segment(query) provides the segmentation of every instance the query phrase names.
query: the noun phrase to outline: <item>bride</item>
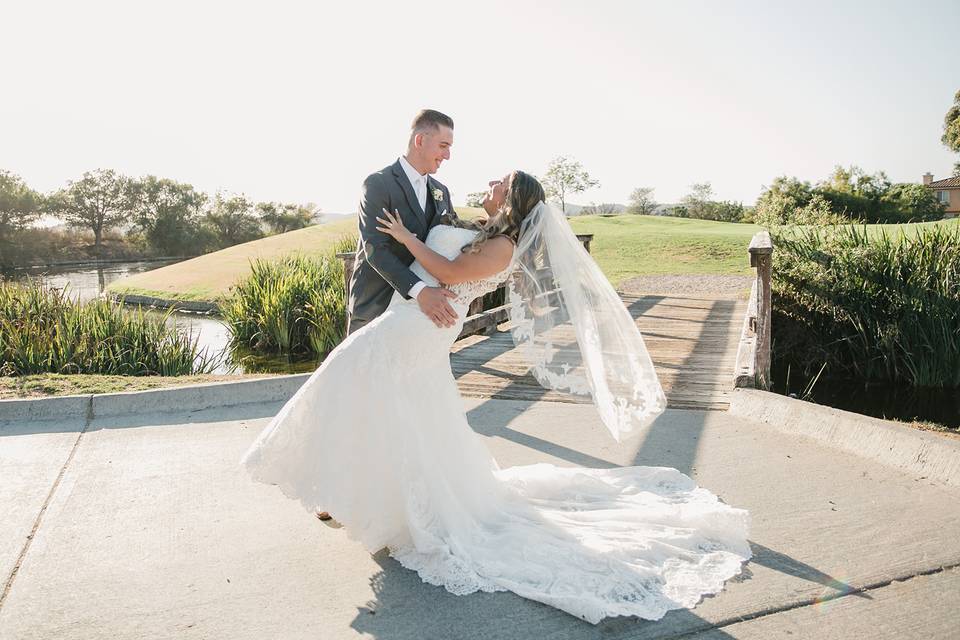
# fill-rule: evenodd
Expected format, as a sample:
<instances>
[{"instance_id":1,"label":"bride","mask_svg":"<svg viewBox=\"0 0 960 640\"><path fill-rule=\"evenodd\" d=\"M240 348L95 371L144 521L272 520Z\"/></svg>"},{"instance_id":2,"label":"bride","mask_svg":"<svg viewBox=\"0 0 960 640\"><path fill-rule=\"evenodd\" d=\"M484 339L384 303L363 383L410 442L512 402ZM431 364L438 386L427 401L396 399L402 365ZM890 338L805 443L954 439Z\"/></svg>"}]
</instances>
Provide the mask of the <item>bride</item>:
<instances>
[{"instance_id":1,"label":"bride","mask_svg":"<svg viewBox=\"0 0 960 640\"><path fill-rule=\"evenodd\" d=\"M601 469L536 464L501 469L480 438L469 426L449 361L449 350L460 332L470 301L507 281L513 339L539 382L548 388L591 396L607 429L618 440L647 424L665 409L665 398L635 323L590 256L582 249L563 215L545 203L544 190L534 177L516 170L507 179L498 212L483 224L457 220L431 229L425 244L405 228L399 217L384 210L379 229L405 245L417 260L410 268L428 284L442 283L457 295L450 301L459 319L452 327L437 327L412 301L395 294L385 313L347 337L286 403L240 459L255 480L276 485L311 512L322 505L372 554L386 546L391 556L429 582L460 596L477 591L509 591L557 608L595 624L609 616L633 615L657 621L669 610L694 607L705 594L716 594L750 556L747 511L726 505L674 468L641 466Z\"/></svg>"}]
</instances>

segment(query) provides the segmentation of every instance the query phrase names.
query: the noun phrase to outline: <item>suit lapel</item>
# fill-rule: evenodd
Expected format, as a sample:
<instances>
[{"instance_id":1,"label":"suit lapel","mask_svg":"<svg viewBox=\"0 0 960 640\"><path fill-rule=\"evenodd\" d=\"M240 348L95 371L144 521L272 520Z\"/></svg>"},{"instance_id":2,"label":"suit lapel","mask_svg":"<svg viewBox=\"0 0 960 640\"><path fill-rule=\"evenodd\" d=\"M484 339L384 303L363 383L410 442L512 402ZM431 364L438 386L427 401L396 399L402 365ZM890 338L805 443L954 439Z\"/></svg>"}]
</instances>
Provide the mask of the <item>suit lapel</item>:
<instances>
[{"instance_id":1,"label":"suit lapel","mask_svg":"<svg viewBox=\"0 0 960 640\"><path fill-rule=\"evenodd\" d=\"M439 184L432 179L429 175L427 181L427 192L428 210L430 210L432 215L428 221L428 226L433 226L434 220L439 218L440 215L447 210L447 204L445 200L441 202L437 202L433 195L435 190L443 191Z\"/></svg>"},{"instance_id":2,"label":"suit lapel","mask_svg":"<svg viewBox=\"0 0 960 640\"><path fill-rule=\"evenodd\" d=\"M421 207L411 184L398 159L393 166L393 173L404 194L410 208L418 217L422 222L425 218L425 212Z\"/></svg>"}]
</instances>

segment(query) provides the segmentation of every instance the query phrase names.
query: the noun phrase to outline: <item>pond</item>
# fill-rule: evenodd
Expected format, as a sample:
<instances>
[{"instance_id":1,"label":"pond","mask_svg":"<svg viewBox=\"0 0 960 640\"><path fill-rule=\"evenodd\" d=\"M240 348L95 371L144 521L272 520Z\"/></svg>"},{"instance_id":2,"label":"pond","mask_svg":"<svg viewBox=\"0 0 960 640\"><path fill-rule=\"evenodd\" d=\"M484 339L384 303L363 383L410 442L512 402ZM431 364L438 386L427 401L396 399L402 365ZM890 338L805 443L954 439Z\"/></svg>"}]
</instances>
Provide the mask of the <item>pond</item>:
<instances>
[{"instance_id":1,"label":"pond","mask_svg":"<svg viewBox=\"0 0 960 640\"><path fill-rule=\"evenodd\" d=\"M960 428L960 388L915 388L899 384L883 383L865 383L861 380L831 379L822 377L814 383L806 399L815 403L874 417L904 421L929 421L953 428ZM773 392L801 397L815 375L797 376L799 369L792 367L791 378L787 387L787 363L774 360L771 368Z\"/></svg>"},{"instance_id":2,"label":"pond","mask_svg":"<svg viewBox=\"0 0 960 640\"><path fill-rule=\"evenodd\" d=\"M196 338L201 353L209 357L218 357L220 362L213 373L302 373L314 370L318 364L312 361L291 361L282 357L266 357L247 352L232 352L228 351L229 329L219 318L209 315L178 311L173 311L167 319L167 324L176 326ZM92 263L63 266L47 266L13 271L3 276L7 280L24 282L31 279L40 281L57 288L68 286L68 293L77 300L86 301L97 298L109 283L127 276L172 264L176 260L159 260L110 263ZM148 313L162 315L167 311L162 309L146 309Z\"/></svg>"}]
</instances>

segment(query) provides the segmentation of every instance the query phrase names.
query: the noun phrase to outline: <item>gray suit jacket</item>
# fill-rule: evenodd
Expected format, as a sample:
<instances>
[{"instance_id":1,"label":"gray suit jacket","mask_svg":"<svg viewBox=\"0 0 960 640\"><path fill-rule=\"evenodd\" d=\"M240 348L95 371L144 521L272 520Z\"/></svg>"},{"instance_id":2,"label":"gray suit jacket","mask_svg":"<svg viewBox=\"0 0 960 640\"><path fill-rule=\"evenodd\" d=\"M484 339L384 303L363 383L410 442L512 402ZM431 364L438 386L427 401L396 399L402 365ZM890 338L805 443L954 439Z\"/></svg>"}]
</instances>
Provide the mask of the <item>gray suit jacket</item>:
<instances>
[{"instance_id":1,"label":"gray suit jacket","mask_svg":"<svg viewBox=\"0 0 960 640\"><path fill-rule=\"evenodd\" d=\"M449 189L428 175L426 212L421 209L412 186L398 159L392 164L368 176L364 182L359 209L359 237L347 308L349 320L347 332L352 333L384 312L388 306L394 290L409 299L409 290L420 280L409 268L415 257L398 241L376 229L384 207L389 211L398 210L404 225L424 242L430 229L439 224L444 211L455 219L456 214L451 205ZM434 198L435 189L442 194L439 200Z\"/></svg>"}]
</instances>

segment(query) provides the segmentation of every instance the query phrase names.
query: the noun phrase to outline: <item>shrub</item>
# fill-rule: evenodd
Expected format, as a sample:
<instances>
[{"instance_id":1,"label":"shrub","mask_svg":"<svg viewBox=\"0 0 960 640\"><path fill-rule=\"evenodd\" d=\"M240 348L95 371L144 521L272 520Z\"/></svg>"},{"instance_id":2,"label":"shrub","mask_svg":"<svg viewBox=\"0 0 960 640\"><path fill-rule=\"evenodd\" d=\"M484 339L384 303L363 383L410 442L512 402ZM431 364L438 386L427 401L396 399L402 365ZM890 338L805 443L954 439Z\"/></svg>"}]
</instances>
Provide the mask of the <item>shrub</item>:
<instances>
[{"instance_id":1,"label":"shrub","mask_svg":"<svg viewBox=\"0 0 960 640\"><path fill-rule=\"evenodd\" d=\"M822 229L810 228L775 234L773 297L773 329L775 358L800 365L808 375L827 363L827 375L871 381L902 382L913 386L960 387L960 230L938 227L920 227L914 233L904 232L869 234L864 226L847 226Z\"/></svg>"},{"instance_id":2,"label":"shrub","mask_svg":"<svg viewBox=\"0 0 960 640\"><path fill-rule=\"evenodd\" d=\"M213 372L219 361L199 352L196 337L182 334L178 327L166 324L172 310L163 315L146 313L138 306L135 311L125 308L122 303L104 299L81 303L69 297L66 288L62 290L36 283L21 285L0 282L0 375L23 375L49 372L67 374L92 373L122 375L183 375Z\"/></svg>"},{"instance_id":3,"label":"shrub","mask_svg":"<svg viewBox=\"0 0 960 640\"><path fill-rule=\"evenodd\" d=\"M231 334L230 341L231 348L243 347L261 353L321 359L343 339L345 324L344 274L342 261L334 254L355 249L356 239L348 236L340 240L329 254L317 258L294 254L275 261L256 260L251 265L251 274L236 286L232 295L221 307L221 312Z\"/></svg>"}]
</instances>

